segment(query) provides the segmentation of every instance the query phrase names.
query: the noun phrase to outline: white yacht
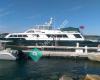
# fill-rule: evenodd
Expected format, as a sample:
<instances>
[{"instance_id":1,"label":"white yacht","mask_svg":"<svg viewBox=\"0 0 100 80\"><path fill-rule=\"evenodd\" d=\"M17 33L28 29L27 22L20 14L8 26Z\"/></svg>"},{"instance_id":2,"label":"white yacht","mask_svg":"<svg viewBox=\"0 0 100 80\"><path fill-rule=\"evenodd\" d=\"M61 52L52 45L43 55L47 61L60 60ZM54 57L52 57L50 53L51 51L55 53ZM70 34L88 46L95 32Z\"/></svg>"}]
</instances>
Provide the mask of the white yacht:
<instances>
[{"instance_id":1,"label":"white yacht","mask_svg":"<svg viewBox=\"0 0 100 80\"><path fill-rule=\"evenodd\" d=\"M49 22L43 25L37 25L30 29L29 29L22 33L10 33L6 35L2 38L0 39L10 40L14 43L9 43L9 45L24 46L76 46L77 41L80 45L81 46L97 46L98 44L98 42L86 41L78 28L69 27L65 28L57 29L53 29L52 24L52 17Z\"/></svg>"}]
</instances>

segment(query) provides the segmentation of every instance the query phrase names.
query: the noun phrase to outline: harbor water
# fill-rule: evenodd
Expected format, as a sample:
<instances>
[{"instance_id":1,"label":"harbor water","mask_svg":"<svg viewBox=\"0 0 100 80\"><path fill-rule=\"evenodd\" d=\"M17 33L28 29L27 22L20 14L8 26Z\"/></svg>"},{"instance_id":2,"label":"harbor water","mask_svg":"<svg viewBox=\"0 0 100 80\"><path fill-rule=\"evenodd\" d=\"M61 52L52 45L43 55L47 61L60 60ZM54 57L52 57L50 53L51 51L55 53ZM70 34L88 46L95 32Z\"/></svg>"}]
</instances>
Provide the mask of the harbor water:
<instances>
[{"instance_id":1,"label":"harbor water","mask_svg":"<svg viewBox=\"0 0 100 80\"><path fill-rule=\"evenodd\" d=\"M64 75L71 77L74 80L80 80L80 78L85 78L83 77L87 74L95 74L100 75L100 62L95 62L87 60L81 59L81 60L77 58L41 58L38 62L30 61L32 60L26 61L0 61L0 80L60 80L58 79Z\"/></svg>"}]
</instances>

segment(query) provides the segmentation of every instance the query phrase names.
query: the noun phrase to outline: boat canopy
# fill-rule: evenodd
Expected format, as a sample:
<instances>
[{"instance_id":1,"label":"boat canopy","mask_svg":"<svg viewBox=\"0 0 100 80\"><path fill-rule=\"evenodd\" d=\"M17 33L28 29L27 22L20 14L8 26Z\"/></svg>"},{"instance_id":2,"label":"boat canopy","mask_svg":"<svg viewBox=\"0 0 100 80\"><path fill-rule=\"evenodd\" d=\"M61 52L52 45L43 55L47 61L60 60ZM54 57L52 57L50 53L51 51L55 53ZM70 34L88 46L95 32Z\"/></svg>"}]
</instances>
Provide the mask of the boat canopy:
<instances>
[{"instance_id":1,"label":"boat canopy","mask_svg":"<svg viewBox=\"0 0 100 80\"><path fill-rule=\"evenodd\" d=\"M62 28L59 30L64 31L71 31L80 32L79 28L69 27L65 28Z\"/></svg>"}]
</instances>

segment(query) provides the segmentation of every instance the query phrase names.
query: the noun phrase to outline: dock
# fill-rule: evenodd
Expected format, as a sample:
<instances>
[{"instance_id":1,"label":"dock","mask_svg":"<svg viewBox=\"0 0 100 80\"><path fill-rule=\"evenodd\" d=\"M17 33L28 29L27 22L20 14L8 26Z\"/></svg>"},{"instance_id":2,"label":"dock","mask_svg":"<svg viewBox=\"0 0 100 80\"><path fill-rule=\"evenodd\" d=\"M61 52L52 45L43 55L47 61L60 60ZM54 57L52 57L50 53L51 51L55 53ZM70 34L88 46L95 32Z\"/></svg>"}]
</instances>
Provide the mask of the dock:
<instances>
[{"instance_id":1,"label":"dock","mask_svg":"<svg viewBox=\"0 0 100 80\"><path fill-rule=\"evenodd\" d=\"M26 54L30 53L31 51L32 53L34 49L39 49L37 50L41 51L42 55L42 57L50 57L48 58L53 57L65 58L69 58L73 57L74 58L87 59L95 61L98 61L94 58L97 56L99 56L100 57L100 45L99 45L96 47L91 47L85 46L83 47L79 46L79 43L77 43L76 46L56 46L58 45L54 46L38 46L40 45L36 46L13 46L19 48L23 51L21 52L24 52ZM36 54L34 55L34 52L33 55L36 56L38 53L35 51ZM90 58L92 55L92 59ZM100 58L97 59L99 59L100 61Z\"/></svg>"},{"instance_id":2,"label":"dock","mask_svg":"<svg viewBox=\"0 0 100 80\"><path fill-rule=\"evenodd\" d=\"M52 57L76 57L87 58L89 54L95 54L99 52L89 52L91 53L87 52L89 53L76 52L66 52L52 51L41 51L43 56L45 57L49 57L47 56ZM31 50L24 50L22 51L26 53L31 52Z\"/></svg>"},{"instance_id":3,"label":"dock","mask_svg":"<svg viewBox=\"0 0 100 80\"><path fill-rule=\"evenodd\" d=\"M87 57L87 53L82 53L70 52L60 52L48 51L42 51L44 57L45 56L49 56L53 57L51 56L62 57Z\"/></svg>"},{"instance_id":4,"label":"dock","mask_svg":"<svg viewBox=\"0 0 100 80\"><path fill-rule=\"evenodd\" d=\"M89 47L85 46L83 47L79 47L79 44L77 44L77 45L73 47L67 46L28 46L26 47L31 49L29 50L23 50L23 52L30 52L32 48L33 49L36 48L40 50L41 51L43 56L45 57L49 57L47 56L52 57L75 57L88 58L89 53L90 54L93 54L100 53L99 49L100 51L100 47Z\"/></svg>"}]
</instances>

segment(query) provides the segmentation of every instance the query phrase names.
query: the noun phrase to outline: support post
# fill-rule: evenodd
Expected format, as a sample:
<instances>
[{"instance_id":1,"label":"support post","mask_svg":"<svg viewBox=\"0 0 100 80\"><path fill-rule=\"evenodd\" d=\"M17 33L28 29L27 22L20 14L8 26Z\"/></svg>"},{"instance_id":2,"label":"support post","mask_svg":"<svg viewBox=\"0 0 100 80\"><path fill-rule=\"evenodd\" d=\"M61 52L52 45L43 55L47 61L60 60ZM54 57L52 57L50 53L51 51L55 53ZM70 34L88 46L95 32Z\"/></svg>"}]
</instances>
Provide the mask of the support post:
<instances>
[{"instance_id":1,"label":"support post","mask_svg":"<svg viewBox=\"0 0 100 80\"><path fill-rule=\"evenodd\" d=\"M79 48L79 43L76 43L76 47Z\"/></svg>"},{"instance_id":2,"label":"support post","mask_svg":"<svg viewBox=\"0 0 100 80\"><path fill-rule=\"evenodd\" d=\"M85 53L88 53L87 48L87 46L85 46Z\"/></svg>"}]
</instances>

